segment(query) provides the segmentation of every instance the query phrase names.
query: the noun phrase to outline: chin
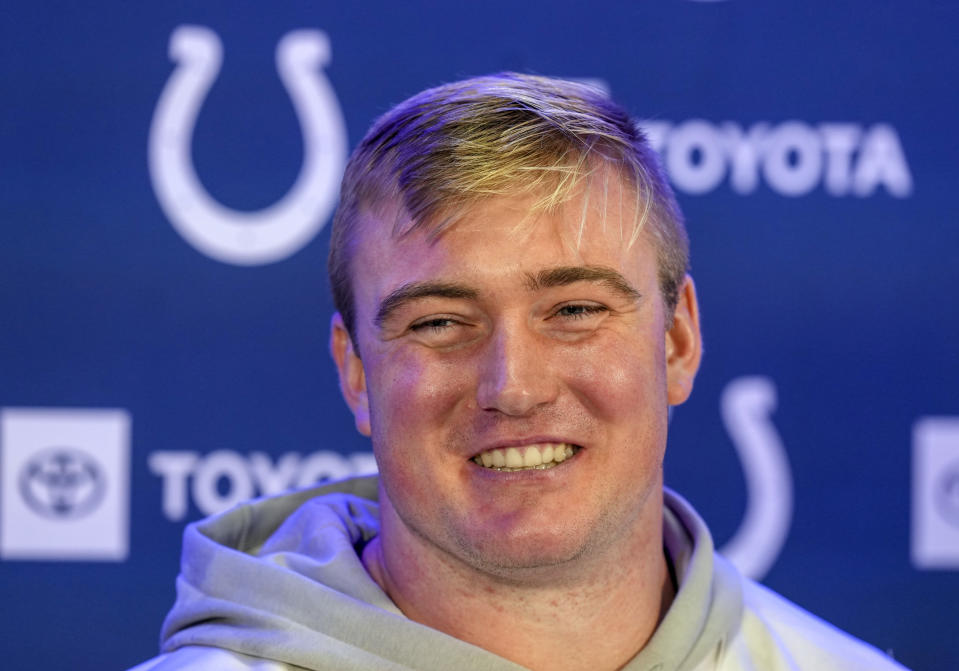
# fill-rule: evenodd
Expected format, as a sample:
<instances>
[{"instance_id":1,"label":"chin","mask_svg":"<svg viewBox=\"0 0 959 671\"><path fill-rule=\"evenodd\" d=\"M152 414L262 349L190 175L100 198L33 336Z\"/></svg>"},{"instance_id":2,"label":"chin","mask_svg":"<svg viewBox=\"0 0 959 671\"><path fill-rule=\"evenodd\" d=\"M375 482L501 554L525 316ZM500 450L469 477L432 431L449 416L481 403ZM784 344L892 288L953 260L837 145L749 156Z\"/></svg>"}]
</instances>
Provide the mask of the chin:
<instances>
[{"instance_id":1,"label":"chin","mask_svg":"<svg viewBox=\"0 0 959 671\"><path fill-rule=\"evenodd\" d=\"M459 549L464 559L481 571L504 578L522 576L526 582L537 572L554 573L559 569L576 564L578 560L586 555L600 543L595 534L583 533L580 528L567 528L547 529L539 527L534 530L509 533L484 534L482 538L470 537L460 538Z\"/></svg>"}]
</instances>

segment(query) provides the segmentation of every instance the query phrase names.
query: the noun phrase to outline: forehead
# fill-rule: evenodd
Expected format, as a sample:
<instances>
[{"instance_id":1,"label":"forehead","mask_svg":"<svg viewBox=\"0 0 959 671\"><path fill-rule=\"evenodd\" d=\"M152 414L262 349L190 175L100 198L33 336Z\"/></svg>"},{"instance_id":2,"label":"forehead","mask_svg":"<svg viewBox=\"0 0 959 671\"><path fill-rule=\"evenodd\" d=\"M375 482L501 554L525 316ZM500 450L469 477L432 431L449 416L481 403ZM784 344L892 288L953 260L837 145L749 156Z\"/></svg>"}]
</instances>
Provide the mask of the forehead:
<instances>
[{"instance_id":1,"label":"forehead","mask_svg":"<svg viewBox=\"0 0 959 671\"><path fill-rule=\"evenodd\" d=\"M638 283L637 274L647 274L653 256L647 234L636 235L643 216L642 203L636 201L635 191L612 170L597 170L567 201L549 211L536 208L543 194L521 192L505 196L493 196L480 200L459 214L454 223L437 234L425 226L403 226L399 206L381 208L379 212L362 217L356 230L352 271L354 296L359 310L366 301L376 301L400 285L413 281L458 279L474 282L518 280L549 266L591 265L611 267ZM396 235L396 229L408 231Z\"/></svg>"}]
</instances>

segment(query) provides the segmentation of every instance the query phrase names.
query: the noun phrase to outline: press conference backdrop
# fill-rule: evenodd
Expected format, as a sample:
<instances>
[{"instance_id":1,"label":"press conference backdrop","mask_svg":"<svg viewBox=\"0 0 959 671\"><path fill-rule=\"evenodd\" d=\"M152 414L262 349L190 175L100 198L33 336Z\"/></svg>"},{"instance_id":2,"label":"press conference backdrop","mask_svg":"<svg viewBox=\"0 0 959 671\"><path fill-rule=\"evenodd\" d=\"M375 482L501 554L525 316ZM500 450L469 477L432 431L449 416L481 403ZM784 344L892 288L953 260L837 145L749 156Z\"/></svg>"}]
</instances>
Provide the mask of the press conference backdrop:
<instances>
[{"instance_id":1,"label":"press conference backdrop","mask_svg":"<svg viewBox=\"0 0 959 671\"><path fill-rule=\"evenodd\" d=\"M721 547L744 571L814 612L921 669L959 668L959 300L958 109L959 13L950 2L752 2L746 1L396 3L371 0L363 3L7 3L0 23L2 160L0 164L0 576L0 657L3 668L121 669L156 653L158 627L171 602L183 525L246 498L375 469L368 443L356 433L338 390L326 343L332 309L325 272L328 226L345 157L374 118L415 91L459 77L509 69L592 81L631 109L657 147L688 218L707 349L692 399L673 413L665 477L704 513Z\"/></svg>"}]
</instances>

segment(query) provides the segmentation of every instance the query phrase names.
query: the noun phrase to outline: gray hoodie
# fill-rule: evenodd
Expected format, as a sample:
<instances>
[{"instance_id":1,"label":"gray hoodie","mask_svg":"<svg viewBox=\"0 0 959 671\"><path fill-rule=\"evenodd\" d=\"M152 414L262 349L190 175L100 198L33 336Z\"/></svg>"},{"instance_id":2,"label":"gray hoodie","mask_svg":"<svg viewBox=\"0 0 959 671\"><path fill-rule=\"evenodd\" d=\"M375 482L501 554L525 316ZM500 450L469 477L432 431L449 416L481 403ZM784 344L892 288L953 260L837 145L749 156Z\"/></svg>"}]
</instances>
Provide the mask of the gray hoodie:
<instances>
[{"instance_id":1,"label":"gray hoodie","mask_svg":"<svg viewBox=\"0 0 959 671\"><path fill-rule=\"evenodd\" d=\"M284 671L290 669L357 671L397 669L503 671L523 668L494 654L406 618L362 567L358 552L378 531L377 479L369 477L348 480L280 496L256 500L189 526L185 531L181 574L177 580L177 601L163 624L160 656L137 667L136 671L165 671L195 669ZM752 669L816 669L903 669L881 653L839 631L755 583L741 577L731 565L714 553L712 540L703 521L684 500L667 490L665 494L664 541L679 581L677 596L650 641L624 668L630 671L674 671Z\"/></svg>"}]
</instances>

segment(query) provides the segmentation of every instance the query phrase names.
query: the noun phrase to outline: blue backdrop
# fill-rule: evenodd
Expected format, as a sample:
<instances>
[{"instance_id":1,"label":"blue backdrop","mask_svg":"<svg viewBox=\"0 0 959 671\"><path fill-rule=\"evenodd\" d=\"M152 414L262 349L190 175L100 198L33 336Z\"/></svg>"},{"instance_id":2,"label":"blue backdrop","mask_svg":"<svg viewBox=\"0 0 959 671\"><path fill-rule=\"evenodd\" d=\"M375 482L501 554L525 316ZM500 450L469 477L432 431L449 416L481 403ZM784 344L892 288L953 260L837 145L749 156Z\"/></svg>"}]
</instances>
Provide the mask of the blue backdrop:
<instances>
[{"instance_id":1,"label":"blue backdrop","mask_svg":"<svg viewBox=\"0 0 959 671\"><path fill-rule=\"evenodd\" d=\"M4 668L120 669L155 654L159 625L172 600L183 524L245 497L374 468L339 394L326 343L331 306L325 271L331 191L345 156L375 116L421 88L464 76L509 69L591 80L604 87L641 119L660 151L687 216L708 352L692 400L673 413L666 478L704 513L720 546L747 572L807 608L919 669L959 668L959 359L957 355L959 262L957 83L959 76L959 10L948 2L750 2L746 0L579 3L490 1L473 5L372 0L364 3L7 3L0 26L0 190L0 625ZM277 72L277 57L288 66L286 85Z\"/></svg>"}]
</instances>

